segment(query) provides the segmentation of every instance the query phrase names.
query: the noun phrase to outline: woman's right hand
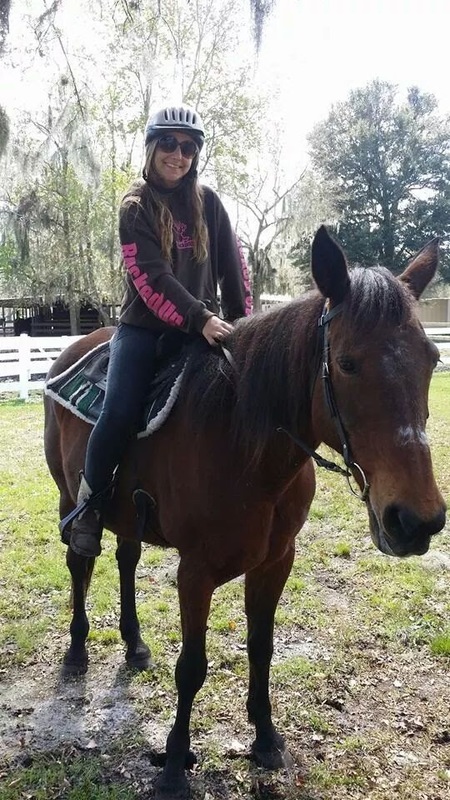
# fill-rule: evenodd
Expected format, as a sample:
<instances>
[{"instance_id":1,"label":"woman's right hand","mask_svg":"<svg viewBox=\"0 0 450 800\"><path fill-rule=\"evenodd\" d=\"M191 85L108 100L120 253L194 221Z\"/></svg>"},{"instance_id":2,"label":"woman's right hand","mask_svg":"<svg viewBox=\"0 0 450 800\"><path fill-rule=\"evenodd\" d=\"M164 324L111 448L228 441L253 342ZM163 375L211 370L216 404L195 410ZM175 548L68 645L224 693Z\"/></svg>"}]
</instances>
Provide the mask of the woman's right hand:
<instances>
[{"instance_id":1,"label":"woman's right hand","mask_svg":"<svg viewBox=\"0 0 450 800\"><path fill-rule=\"evenodd\" d=\"M227 335L233 331L233 327L231 324L226 322L216 315L212 315L207 321L202 330L202 334L207 340L210 345L216 345L222 341Z\"/></svg>"}]
</instances>

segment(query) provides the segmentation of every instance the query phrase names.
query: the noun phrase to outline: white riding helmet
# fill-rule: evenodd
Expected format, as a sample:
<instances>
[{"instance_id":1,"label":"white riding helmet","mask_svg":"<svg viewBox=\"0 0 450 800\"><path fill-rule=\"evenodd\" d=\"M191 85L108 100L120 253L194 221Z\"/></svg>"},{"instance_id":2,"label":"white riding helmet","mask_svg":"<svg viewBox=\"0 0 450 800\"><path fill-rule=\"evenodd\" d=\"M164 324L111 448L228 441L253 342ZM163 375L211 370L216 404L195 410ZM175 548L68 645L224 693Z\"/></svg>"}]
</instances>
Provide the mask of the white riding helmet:
<instances>
[{"instance_id":1,"label":"white riding helmet","mask_svg":"<svg viewBox=\"0 0 450 800\"><path fill-rule=\"evenodd\" d=\"M201 118L196 110L186 106L179 107L167 107L157 112L150 116L145 127L145 131L144 142L146 147L151 140L156 138L166 131L180 131L189 134L194 139L200 151L204 143L204 126Z\"/></svg>"}]
</instances>

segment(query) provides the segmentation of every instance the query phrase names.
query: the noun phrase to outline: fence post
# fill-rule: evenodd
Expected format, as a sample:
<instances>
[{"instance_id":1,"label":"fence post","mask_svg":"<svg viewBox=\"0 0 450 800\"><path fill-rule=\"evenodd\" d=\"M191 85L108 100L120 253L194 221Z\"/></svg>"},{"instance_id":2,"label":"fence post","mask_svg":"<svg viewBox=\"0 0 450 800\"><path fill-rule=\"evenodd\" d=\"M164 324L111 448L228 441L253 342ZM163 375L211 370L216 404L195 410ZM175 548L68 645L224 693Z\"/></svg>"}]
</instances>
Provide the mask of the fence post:
<instances>
[{"instance_id":1,"label":"fence post","mask_svg":"<svg viewBox=\"0 0 450 800\"><path fill-rule=\"evenodd\" d=\"M27 400L29 395L30 361L30 337L24 333L19 336L18 348L19 354L19 395L20 399Z\"/></svg>"}]
</instances>

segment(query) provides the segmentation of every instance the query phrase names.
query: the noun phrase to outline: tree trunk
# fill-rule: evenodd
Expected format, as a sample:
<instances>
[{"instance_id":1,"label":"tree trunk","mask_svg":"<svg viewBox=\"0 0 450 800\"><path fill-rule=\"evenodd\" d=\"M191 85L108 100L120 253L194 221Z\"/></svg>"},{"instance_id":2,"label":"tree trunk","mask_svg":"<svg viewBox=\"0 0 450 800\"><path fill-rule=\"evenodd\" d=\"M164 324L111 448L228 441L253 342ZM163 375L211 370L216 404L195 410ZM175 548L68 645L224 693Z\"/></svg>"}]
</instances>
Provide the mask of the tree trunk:
<instances>
[{"instance_id":1,"label":"tree trunk","mask_svg":"<svg viewBox=\"0 0 450 800\"><path fill-rule=\"evenodd\" d=\"M383 212L382 235L382 252L380 260L380 263L384 266L391 268L394 262L395 248L394 244L395 228L391 215L391 209L389 203L385 203L382 208Z\"/></svg>"},{"instance_id":2,"label":"tree trunk","mask_svg":"<svg viewBox=\"0 0 450 800\"><path fill-rule=\"evenodd\" d=\"M260 273L258 269L260 266L257 258L256 260L255 268L253 273L252 288L253 308L254 312L261 311L261 295L263 288L261 277Z\"/></svg>"},{"instance_id":3,"label":"tree trunk","mask_svg":"<svg viewBox=\"0 0 450 800\"><path fill-rule=\"evenodd\" d=\"M98 310L100 320L105 327L112 325L110 324L115 324L116 321L115 306L112 306L112 313L113 319L111 319L111 316L108 311L104 306L100 306Z\"/></svg>"},{"instance_id":4,"label":"tree trunk","mask_svg":"<svg viewBox=\"0 0 450 800\"><path fill-rule=\"evenodd\" d=\"M72 298L69 301L69 309L70 331L71 335L78 335L81 333L80 320L80 308L78 302Z\"/></svg>"}]
</instances>

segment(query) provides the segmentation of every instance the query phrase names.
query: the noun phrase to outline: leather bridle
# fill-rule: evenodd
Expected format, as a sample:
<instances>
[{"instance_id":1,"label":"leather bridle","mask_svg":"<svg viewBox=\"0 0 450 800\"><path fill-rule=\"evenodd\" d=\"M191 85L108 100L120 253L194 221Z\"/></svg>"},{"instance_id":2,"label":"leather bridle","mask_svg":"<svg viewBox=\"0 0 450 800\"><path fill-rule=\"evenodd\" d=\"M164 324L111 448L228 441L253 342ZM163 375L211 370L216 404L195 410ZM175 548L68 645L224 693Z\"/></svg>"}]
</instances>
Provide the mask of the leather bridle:
<instances>
[{"instance_id":1,"label":"leather bridle","mask_svg":"<svg viewBox=\"0 0 450 800\"><path fill-rule=\"evenodd\" d=\"M304 442L290 431L283 427L278 427L276 431L283 432L312 458L318 466L345 476L349 487L352 493L364 502L368 496L370 487L363 470L358 463L353 460L348 436L338 409L330 373L329 362L330 353L329 334L329 326L332 319L343 310L343 302L328 310L327 303L318 321L318 326L321 332L322 342L322 353L321 376L323 381L325 398L328 409L336 427L342 450L342 454L346 468L344 469L337 464L321 456ZM360 475L363 485L362 489L356 490L351 482L355 471Z\"/></svg>"}]
</instances>

